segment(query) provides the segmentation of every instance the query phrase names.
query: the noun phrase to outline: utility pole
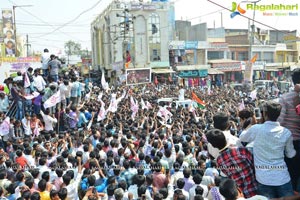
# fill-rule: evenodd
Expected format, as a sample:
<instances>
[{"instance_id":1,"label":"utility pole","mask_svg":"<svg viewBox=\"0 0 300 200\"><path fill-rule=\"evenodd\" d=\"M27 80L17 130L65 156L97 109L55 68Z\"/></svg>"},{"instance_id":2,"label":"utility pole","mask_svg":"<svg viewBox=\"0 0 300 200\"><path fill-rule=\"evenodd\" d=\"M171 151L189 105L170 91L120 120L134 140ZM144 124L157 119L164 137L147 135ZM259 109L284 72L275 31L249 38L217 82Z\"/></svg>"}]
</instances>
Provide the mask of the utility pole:
<instances>
[{"instance_id":1,"label":"utility pole","mask_svg":"<svg viewBox=\"0 0 300 200\"><path fill-rule=\"evenodd\" d=\"M26 38L26 45L25 43L26 49L26 56L29 57L29 46L31 46L31 44L29 44L29 38L27 33Z\"/></svg>"},{"instance_id":2,"label":"utility pole","mask_svg":"<svg viewBox=\"0 0 300 200\"><path fill-rule=\"evenodd\" d=\"M128 46L129 41L127 41L127 38L131 38L128 35L130 31L130 23L133 23L133 21L135 18L135 16L130 16L128 15L129 11L128 9L125 9L123 12L124 15L122 15L116 14L117 17L121 17L125 20L118 25L124 25L121 28L124 30L120 32L123 34L123 50L124 64L124 68L126 68L125 64L126 62L126 53Z\"/></svg>"}]
</instances>

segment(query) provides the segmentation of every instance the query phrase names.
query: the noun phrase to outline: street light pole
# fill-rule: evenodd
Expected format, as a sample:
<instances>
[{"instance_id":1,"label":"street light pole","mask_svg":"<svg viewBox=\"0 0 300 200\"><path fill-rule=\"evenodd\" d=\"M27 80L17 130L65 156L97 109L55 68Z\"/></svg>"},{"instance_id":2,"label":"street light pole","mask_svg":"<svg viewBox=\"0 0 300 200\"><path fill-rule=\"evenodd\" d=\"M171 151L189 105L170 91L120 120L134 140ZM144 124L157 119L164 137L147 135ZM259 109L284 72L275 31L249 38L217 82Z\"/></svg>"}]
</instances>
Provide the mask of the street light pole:
<instances>
[{"instance_id":1,"label":"street light pole","mask_svg":"<svg viewBox=\"0 0 300 200\"><path fill-rule=\"evenodd\" d=\"M14 24L13 22L14 26L14 34L15 44L15 48L16 58L18 55L17 43L16 24L15 9L18 7L32 7L32 5L15 5L13 6L13 10Z\"/></svg>"}]
</instances>

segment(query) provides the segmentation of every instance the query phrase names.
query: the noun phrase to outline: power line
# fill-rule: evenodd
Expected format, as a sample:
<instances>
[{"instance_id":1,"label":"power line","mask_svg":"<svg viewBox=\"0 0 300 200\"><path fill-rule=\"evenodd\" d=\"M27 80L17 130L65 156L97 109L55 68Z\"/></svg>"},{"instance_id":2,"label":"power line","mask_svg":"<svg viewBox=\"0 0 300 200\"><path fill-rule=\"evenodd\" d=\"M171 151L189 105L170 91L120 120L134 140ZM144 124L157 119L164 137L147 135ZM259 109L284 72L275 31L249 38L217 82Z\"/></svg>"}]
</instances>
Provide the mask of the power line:
<instances>
[{"instance_id":1,"label":"power line","mask_svg":"<svg viewBox=\"0 0 300 200\"><path fill-rule=\"evenodd\" d=\"M244 15L240 15L240 16L252 21L259 24L269 28L285 34L289 34L290 32L280 30L276 28L261 22L253 19ZM231 12L231 10L211 0L206 0L209 2L218 6Z\"/></svg>"},{"instance_id":2,"label":"power line","mask_svg":"<svg viewBox=\"0 0 300 200\"><path fill-rule=\"evenodd\" d=\"M40 36L37 37L42 37L53 33L59 30L69 24L72 23L77 20L80 16L89 11L93 9L97 6L99 6L97 5L103 1L101 0L98 1L98 2L88 9L82 12L77 16L73 19L66 23L65 23L57 28L56 28L52 31L46 34L44 34Z\"/></svg>"},{"instance_id":3,"label":"power line","mask_svg":"<svg viewBox=\"0 0 300 200\"><path fill-rule=\"evenodd\" d=\"M53 28L57 28L56 27L50 24L39 17L38 17L25 9L21 7L19 7L21 10L35 18L41 22L45 24L47 24L53 27ZM75 39L81 42L81 40L69 34L64 34L67 36ZM18 5L11 0L7 0L15 6L16 6Z\"/></svg>"},{"instance_id":4,"label":"power line","mask_svg":"<svg viewBox=\"0 0 300 200\"><path fill-rule=\"evenodd\" d=\"M58 25L52 24L47 25L49 24L43 24L27 23L19 23L18 21L17 25L20 26L20 25L23 26L47 26L45 27L49 26L51 27L56 26L60 26L63 24L56 24ZM90 26L90 24L80 24L76 25L66 25L69 27L77 27Z\"/></svg>"}]
</instances>

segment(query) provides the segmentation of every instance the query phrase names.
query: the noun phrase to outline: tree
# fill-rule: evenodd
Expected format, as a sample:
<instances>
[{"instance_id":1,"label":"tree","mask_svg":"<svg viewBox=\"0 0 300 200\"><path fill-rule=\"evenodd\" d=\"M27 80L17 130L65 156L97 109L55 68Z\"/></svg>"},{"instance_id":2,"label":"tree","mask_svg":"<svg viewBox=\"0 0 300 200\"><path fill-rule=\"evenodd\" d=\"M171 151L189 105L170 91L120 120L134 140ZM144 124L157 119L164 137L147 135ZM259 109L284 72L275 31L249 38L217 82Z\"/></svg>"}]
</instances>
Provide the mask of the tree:
<instances>
[{"instance_id":1,"label":"tree","mask_svg":"<svg viewBox=\"0 0 300 200\"><path fill-rule=\"evenodd\" d=\"M77 43L71 40L69 40L69 41L65 43L64 48L65 48L65 52L68 56L71 55L80 55L81 51L81 44L79 43Z\"/></svg>"}]
</instances>

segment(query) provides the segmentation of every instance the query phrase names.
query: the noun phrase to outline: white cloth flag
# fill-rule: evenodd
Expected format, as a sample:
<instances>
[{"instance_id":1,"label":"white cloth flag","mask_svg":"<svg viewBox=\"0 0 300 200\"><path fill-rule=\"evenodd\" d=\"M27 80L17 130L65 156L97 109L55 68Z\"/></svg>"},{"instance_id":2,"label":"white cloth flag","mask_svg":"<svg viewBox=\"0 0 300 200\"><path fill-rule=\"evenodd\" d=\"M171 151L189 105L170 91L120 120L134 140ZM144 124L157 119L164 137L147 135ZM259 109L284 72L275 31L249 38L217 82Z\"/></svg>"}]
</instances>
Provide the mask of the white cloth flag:
<instances>
[{"instance_id":1,"label":"white cloth flag","mask_svg":"<svg viewBox=\"0 0 300 200\"><path fill-rule=\"evenodd\" d=\"M244 100L241 101L243 102L239 104L239 111L241 111L245 109L245 107Z\"/></svg>"},{"instance_id":2,"label":"white cloth flag","mask_svg":"<svg viewBox=\"0 0 300 200\"><path fill-rule=\"evenodd\" d=\"M55 106L57 103L61 102L61 94L59 89L55 94L50 97L44 104L44 108L47 109L47 108Z\"/></svg>"},{"instance_id":3,"label":"white cloth flag","mask_svg":"<svg viewBox=\"0 0 300 200\"><path fill-rule=\"evenodd\" d=\"M0 126L0 135L3 136L9 134L10 124L10 118L8 117L6 117Z\"/></svg>"},{"instance_id":4,"label":"white cloth flag","mask_svg":"<svg viewBox=\"0 0 300 200\"><path fill-rule=\"evenodd\" d=\"M24 88L26 88L30 87L30 80L28 76L27 72L25 72L24 81Z\"/></svg>"},{"instance_id":5,"label":"white cloth flag","mask_svg":"<svg viewBox=\"0 0 300 200\"><path fill-rule=\"evenodd\" d=\"M250 94L250 97L253 99L251 100L255 100L257 97L257 90L253 90Z\"/></svg>"},{"instance_id":6,"label":"white cloth flag","mask_svg":"<svg viewBox=\"0 0 300 200\"><path fill-rule=\"evenodd\" d=\"M101 100L100 99L101 105L101 107L97 117L97 120L98 122L104 119L105 119L105 112L106 114L105 109L105 103Z\"/></svg>"},{"instance_id":7,"label":"white cloth flag","mask_svg":"<svg viewBox=\"0 0 300 200\"><path fill-rule=\"evenodd\" d=\"M150 101L146 101L146 106L147 104L148 109L152 109L152 105L148 102Z\"/></svg>"},{"instance_id":8,"label":"white cloth flag","mask_svg":"<svg viewBox=\"0 0 300 200\"><path fill-rule=\"evenodd\" d=\"M122 96L117 99L117 103L120 103L125 97L127 92L125 91L127 90L124 90Z\"/></svg>"},{"instance_id":9,"label":"white cloth flag","mask_svg":"<svg viewBox=\"0 0 300 200\"><path fill-rule=\"evenodd\" d=\"M30 100L31 100L37 97L37 95L38 97L40 93L36 92L33 92L33 93L24 97L25 99Z\"/></svg>"},{"instance_id":10,"label":"white cloth flag","mask_svg":"<svg viewBox=\"0 0 300 200\"><path fill-rule=\"evenodd\" d=\"M105 79L104 72L103 70L102 73L101 84L104 90L108 90L109 88L109 86Z\"/></svg>"},{"instance_id":11,"label":"white cloth flag","mask_svg":"<svg viewBox=\"0 0 300 200\"><path fill-rule=\"evenodd\" d=\"M132 119L134 119L138 111L139 105L138 107L138 103L136 103L136 102L132 96L130 98L131 105L132 115Z\"/></svg>"},{"instance_id":12,"label":"white cloth flag","mask_svg":"<svg viewBox=\"0 0 300 200\"><path fill-rule=\"evenodd\" d=\"M141 105L143 110L146 109L148 110L149 109L147 105L145 103L143 99L141 97Z\"/></svg>"},{"instance_id":13,"label":"white cloth flag","mask_svg":"<svg viewBox=\"0 0 300 200\"><path fill-rule=\"evenodd\" d=\"M111 97L111 101L109 107L106 112L110 112L109 111L113 113L115 113L117 110L117 105L118 103L116 99L116 94L112 94Z\"/></svg>"},{"instance_id":14,"label":"white cloth flag","mask_svg":"<svg viewBox=\"0 0 300 200\"><path fill-rule=\"evenodd\" d=\"M158 112L157 115L158 116L164 118L166 121L169 120L170 117L174 115L168 110L164 107L160 107Z\"/></svg>"},{"instance_id":15,"label":"white cloth flag","mask_svg":"<svg viewBox=\"0 0 300 200\"><path fill-rule=\"evenodd\" d=\"M102 91L98 96L97 99L100 103L101 100L103 95Z\"/></svg>"}]
</instances>

